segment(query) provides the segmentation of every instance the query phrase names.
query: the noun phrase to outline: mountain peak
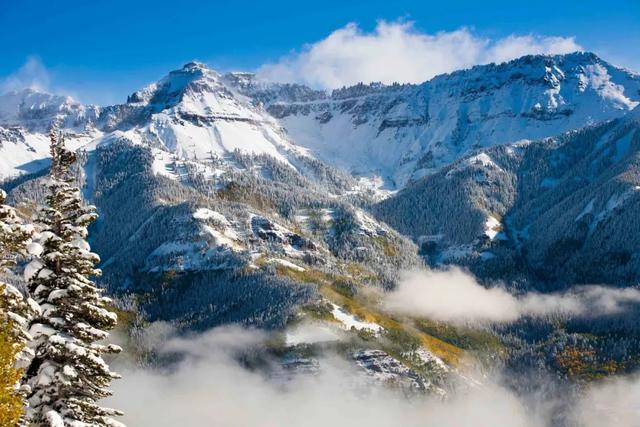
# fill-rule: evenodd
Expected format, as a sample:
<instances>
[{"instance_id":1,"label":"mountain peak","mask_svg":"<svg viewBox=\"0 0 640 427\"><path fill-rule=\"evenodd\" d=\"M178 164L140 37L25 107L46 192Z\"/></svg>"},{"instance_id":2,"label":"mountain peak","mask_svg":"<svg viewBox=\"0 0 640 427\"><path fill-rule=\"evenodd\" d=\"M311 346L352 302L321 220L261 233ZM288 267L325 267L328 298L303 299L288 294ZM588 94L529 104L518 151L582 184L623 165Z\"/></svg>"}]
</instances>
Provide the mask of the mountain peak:
<instances>
[{"instance_id":1,"label":"mountain peak","mask_svg":"<svg viewBox=\"0 0 640 427\"><path fill-rule=\"evenodd\" d=\"M197 61L194 60L185 64L182 68L182 70L208 70L208 68L204 63Z\"/></svg>"},{"instance_id":2,"label":"mountain peak","mask_svg":"<svg viewBox=\"0 0 640 427\"><path fill-rule=\"evenodd\" d=\"M127 104L141 104L154 105L158 106L162 109L173 106L180 102L186 92L190 90L196 92L211 92L219 83L220 75L215 71L209 68L203 63L193 61L186 64L181 68L176 70L171 71L164 77L157 82L153 83L129 96L127 100Z\"/></svg>"}]
</instances>

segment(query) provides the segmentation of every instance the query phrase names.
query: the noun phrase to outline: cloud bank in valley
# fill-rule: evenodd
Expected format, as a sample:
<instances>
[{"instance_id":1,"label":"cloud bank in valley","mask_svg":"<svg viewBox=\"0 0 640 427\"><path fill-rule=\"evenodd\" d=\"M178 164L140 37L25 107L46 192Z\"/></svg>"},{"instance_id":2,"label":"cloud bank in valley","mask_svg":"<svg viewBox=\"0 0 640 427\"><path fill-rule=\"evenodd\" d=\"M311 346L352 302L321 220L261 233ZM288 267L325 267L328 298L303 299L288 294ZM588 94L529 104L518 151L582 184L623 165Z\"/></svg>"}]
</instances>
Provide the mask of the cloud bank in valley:
<instances>
[{"instance_id":1,"label":"cloud bank in valley","mask_svg":"<svg viewBox=\"0 0 640 427\"><path fill-rule=\"evenodd\" d=\"M113 383L116 394L106 403L125 411L124 423L140 427L197 426L212 425L230 427L249 426L274 427L302 425L306 427L349 427L363 425L374 427L402 426L407 427L547 427L552 425L552 409L557 402L530 400L520 397L486 377L483 385L457 391L446 401L434 398L410 400L381 386L374 387L359 368L333 355L320 358L320 373L316 375L297 375L290 379L273 379L258 371L251 371L241 366L236 357L239 351L246 352L264 345L269 338L266 333L237 327L223 327L186 338L172 338L172 329L155 324L142 339L145 346L163 354L181 353L184 357L178 364L165 369L144 368L124 365L118 367L124 378ZM588 427L631 427L640 414L635 398L640 395L640 382L635 378L621 378L590 388L582 399L575 403L569 417Z\"/></svg>"},{"instance_id":2,"label":"cloud bank in valley","mask_svg":"<svg viewBox=\"0 0 640 427\"><path fill-rule=\"evenodd\" d=\"M640 290L636 288L614 289L601 286L576 286L563 293L544 294L532 292L516 296L500 287L487 288L479 284L474 277L456 268L444 271L415 271L406 273L400 282L397 290L388 294L384 303L388 310L406 315L423 316L438 320L457 323L480 322L511 322L525 316L545 316L557 314L579 316L598 316L617 313L630 304L640 304Z\"/></svg>"},{"instance_id":3,"label":"cloud bank in valley","mask_svg":"<svg viewBox=\"0 0 640 427\"><path fill-rule=\"evenodd\" d=\"M495 385L486 385L480 390L472 390L445 403L438 399L408 401L382 387L373 387L366 375L355 366L335 357L321 358L321 372L316 375L299 375L290 380L277 380L243 368L234 357L237 351L263 345L268 336L263 333L234 327L222 327L194 337L169 339L156 349L161 353L181 352L185 357L174 369L159 370L120 366L119 370L123 378L113 383L115 394L107 403L125 411L124 423L141 427L196 426L212 425L230 427L249 426L272 427L290 426L323 427L329 425L337 427L359 426L384 427L399 425L406 427L454 426L459 427L485 425L500 427L534 427L538 425L535 415L528 412L524 404L503 388Z\"/></svg>"},{"instance_id":4,"label":"cloud bank in valley","mask_svg":"<svg viewBox=\"0 0 640 427\"><path fill-rule=\"evenodd\" d=\"M561 54L583 50L573 37L562 37L533 35L512 35L498 39L485 38L466 28L429 34L418 31L411 22L397 22L379 21L374 31L365 33L356 24L352 23L333 32L324 39L307 45L298 52L286 56L274 63L265 64L259 68L258 73L264 79L283 82L297 82L328 89L351 85L361 82L367 83L377 81L389 84L394 82L409 83L420 83L436 75L480 64L504 62L528 54Z\"/></svg>"}]
</instances>

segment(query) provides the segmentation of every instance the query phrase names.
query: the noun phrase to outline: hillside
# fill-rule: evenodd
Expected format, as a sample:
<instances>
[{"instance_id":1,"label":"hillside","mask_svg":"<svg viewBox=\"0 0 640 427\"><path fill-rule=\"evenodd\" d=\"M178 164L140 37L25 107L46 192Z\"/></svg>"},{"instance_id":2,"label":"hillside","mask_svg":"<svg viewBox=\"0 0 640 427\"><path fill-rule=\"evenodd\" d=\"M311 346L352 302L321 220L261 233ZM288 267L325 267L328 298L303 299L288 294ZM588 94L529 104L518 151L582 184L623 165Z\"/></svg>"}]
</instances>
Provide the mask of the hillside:
<instances>
[{"instance_id":1,"label":"hillside","mask_svg":"<svg viewBox=\"0 0 640 427\"><path fill-rule=\"evenodd\" d=\"M422 252L433 264L450 263L469 265L478 275L509 280L525 277L529 283L552 288L577 283L609 283L625 286L640 282L640 261L637 250L640 231L637 213L640 206L640 112L637 108L625 117L535 142L517 143L478 151L408 187L395 196L382 202L374 208L377 217L420 243Z\"/></svg>"}]
</instances>

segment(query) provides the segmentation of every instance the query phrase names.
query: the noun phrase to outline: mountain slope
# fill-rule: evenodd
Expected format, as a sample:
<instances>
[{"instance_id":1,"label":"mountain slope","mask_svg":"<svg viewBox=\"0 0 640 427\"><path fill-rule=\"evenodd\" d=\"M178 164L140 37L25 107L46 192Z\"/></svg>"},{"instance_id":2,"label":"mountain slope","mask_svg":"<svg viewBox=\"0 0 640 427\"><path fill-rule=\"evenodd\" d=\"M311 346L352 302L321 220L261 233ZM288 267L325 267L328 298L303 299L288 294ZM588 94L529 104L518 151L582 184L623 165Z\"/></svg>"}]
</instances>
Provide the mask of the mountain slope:
<instances>
[{"instance_id":1,"label":"mountain slope","mask_svg":"<svg viewBox=\"0 0 640 427\"><path fill-rule=\"evenodd\" d=\"M630 285L640 281L640 241L640 221L636 218L640 207L640 108L636 109L623 118L537 142L512 144L479 151L408 187L395 196L382 202L374 209L377 217L420 242L425 255L434 263L460 263L469 265L482 276L494 276L504 279L513 279L514 274L524 274L534 283L553 285L579 283L612 283Z\"/></svg>"}]
</instances>

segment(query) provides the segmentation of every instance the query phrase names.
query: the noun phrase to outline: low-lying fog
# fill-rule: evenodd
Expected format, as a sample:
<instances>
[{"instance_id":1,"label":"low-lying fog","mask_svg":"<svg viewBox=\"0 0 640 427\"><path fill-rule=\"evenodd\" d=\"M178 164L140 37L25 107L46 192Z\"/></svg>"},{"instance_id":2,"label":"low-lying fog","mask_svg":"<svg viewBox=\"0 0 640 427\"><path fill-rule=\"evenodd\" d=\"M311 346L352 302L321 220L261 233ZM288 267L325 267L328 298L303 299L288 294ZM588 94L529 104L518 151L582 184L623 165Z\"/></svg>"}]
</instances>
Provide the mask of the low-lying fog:
<instances>
[{"instance_id":1,"label":"low-lying fog","mask_svg":"<svg viewBox=\"0 0 640 427\"><path fill-rule=\"evenodd\" d=\"M113 382L115 393L109 404L125 411L124 422L132 426L150 427L177 426L249 426L272 427L292 426L447 427L549 427L557 425L558 397L540 392L522 396L506 388L500 374L482 380L483 384L454 392L446 399L431 397L408 399L399 392L372 383L358 366L332 353L319 357L320 371L312 375L298 374L286 380L272 378L262 370L251 370L239 361L238 355L264 346L269 337L268 333L234 326L221 327L200 334L178 337L167 324L157 323L147 329L138 345L162 355L181 353L180 359L164 368L140 367L121 357L114 364L124 378ZM409 315L424 316L450 322L509 322L528 315L546 315L558 312L571 315L609 313L624 309L625 304L640 302L640 292L636 289L614 290L596 286L580 287L564 293L545 295L533 293L515 296L502 288L485 289L460 269L444 272L408 272L397 289L384 300L385 309ZM640 425L640 378L629 375L592 384L565 406L563 420L569 425L591 427L635 427ZM327 333L311 330L299 332L301 336Z\"/></svg>"}]
</instances>

